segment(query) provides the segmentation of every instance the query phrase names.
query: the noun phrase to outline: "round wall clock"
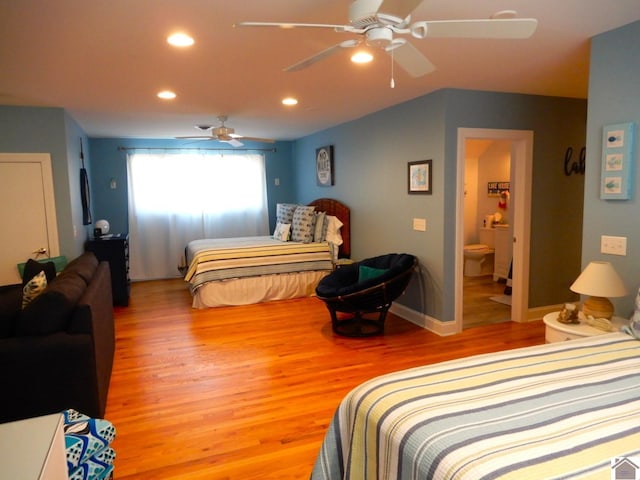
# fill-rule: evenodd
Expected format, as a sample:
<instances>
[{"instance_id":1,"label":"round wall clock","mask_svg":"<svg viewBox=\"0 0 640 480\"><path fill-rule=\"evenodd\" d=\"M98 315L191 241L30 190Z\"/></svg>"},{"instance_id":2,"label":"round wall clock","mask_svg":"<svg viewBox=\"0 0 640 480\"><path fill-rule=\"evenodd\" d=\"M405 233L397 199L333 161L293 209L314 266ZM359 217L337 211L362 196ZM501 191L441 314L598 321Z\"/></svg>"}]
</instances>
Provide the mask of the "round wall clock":
<instances>
[{"instance_id":1,"label":"round wall clock","mask_svg":"<svg viewBox=\"0 0 640 480\"><path fill-rule=\"evenodd\" d=\"M333 146L326 146L316 149L316 166L317 184L321 186L329 186L333 185Z\"/></svg>"}]
</instances>

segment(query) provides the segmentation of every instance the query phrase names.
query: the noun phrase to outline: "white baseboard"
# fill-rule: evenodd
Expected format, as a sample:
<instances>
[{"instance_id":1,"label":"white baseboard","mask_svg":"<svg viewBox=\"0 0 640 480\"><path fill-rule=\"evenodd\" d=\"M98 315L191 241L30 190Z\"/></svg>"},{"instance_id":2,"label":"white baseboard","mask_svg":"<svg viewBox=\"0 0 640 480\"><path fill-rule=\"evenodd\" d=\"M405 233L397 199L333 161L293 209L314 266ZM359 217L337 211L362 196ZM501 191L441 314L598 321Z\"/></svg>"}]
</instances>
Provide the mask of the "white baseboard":
<instances>
[{"instance_id":1,"label":"white baseboard","mask_svg":"<svg viewBox=\"0 0 640 480\"><path fill-rule=\"evenodd\" d=\"M526 322L541 320L547 314L552 312L556 312L562 309L564 304L559 304L557 305L551 305L531 308L528 311Z\"/></svg>"},{"instance_id":2,"label":"white baseboard","mask_svg":"<svg viewBox=\"0 0 640 480\"><path fill-rule=\"evenodd\" d=\"M420 327L442 336L447 336L459 333L456 328L455 321L444 322L412 309L398 303L393 303L389 311L394 314ZM528 309L525 322L540 320L548 313L558 311L562 308L563 304L558 304L532 308Z\"/></svg>"},{"instance_id":3,"label":"white baseboard","mask_svg":"<svg viewBox=\"0 0 640 480\"><path fill-rule=\"evenodd\" d=\"M449 336L457 333L455 322L452 321L448 322L441 321L420 312L414 310L398 303L393 303L390 309L390 312L420 327L442 336Z\"/></svg>"}]
</instances>

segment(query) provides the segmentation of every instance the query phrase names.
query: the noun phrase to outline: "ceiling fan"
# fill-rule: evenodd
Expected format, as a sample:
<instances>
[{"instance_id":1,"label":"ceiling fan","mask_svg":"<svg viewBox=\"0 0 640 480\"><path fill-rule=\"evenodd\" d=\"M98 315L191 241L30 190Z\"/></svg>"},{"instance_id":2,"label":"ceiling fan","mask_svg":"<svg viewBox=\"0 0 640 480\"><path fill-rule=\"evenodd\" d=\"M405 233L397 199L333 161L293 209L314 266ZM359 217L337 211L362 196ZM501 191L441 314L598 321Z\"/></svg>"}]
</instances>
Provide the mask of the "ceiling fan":
<instances>
[{"instance_id":1,"label":"ceiling fan","mask_svg":"<svg viewBox=\"0 0 640 480\"><path fill-rule=\"evenodd\" d=\"M500 12L488 19L450 20L421 21L411 22L411 13L423 0L355 0L349 7L348 25L266 22L239 22L237 26L258 27L278 27L286 29L298 27L317 28L328 28L340 33L350 33L357 34L359 38L345 40L284 69L288 72L301 70L343 49L353 48L363 43L368 46L379 47L391 55L393 60L412 77L419 77L434 71L435 67L423 54L404 38L399 36L408 34L417 39L423 39L429 37L439 38L518 39L530 37L536 30L538 20L530 18L513 18L516 12L508 10Z\"/></svg>"},{"instance_id":2,"label":"ceiling fan","mask_svg":"<svg viewBox=\"0 0 640 480\"><path fill-rule=\"evenodd\" d=\"M228 143L234 147L240 147L244 145L239 139L244 139L244 140L268 143L273 143L276 141L272 139L244 136L235 134L235 129L224 125L228 118L226 115L221 115L216 118L220 121L220 126L205 125L201 124L194 127L204 132L210 130L210 134L208 135L175 137L182 139L201 139L216 140L222 142Z\"/></svg>"}]
</instances>

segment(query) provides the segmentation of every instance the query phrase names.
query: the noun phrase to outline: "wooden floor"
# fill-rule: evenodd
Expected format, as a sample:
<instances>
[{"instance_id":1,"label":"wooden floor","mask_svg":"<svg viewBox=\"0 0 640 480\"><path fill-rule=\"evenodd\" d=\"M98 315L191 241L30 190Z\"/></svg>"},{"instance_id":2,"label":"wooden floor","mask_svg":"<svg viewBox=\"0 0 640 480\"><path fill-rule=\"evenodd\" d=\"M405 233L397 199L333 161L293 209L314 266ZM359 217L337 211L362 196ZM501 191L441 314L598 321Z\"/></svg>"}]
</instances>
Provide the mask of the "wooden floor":
<instances>
[{"instance_id":1,"label":"wooden floor","mask_svg":"<svg viewBox=\"0 0 640 480\"><path fill-rule=\"evenodd\" d=\"M490 299L491 297L504 295L505 282L498 282L494 281L492 275L485 275L474 277L463 276L463 328L468 328L495 323L511 321L511 306L496 302Z\"/></svg>"},{"instance_id":2,"label":"wooden floor","mask_svg":"<svg viewBox=\"0 0 640 480\"><path fill-rule=\"evenodd\" d=\"M440 337L392 315L388 317L386 335L361 340L338 337L331 332L328 311L317 298L308 298L252 306L196 310L190 308L190 295L181 279L133 284L130 307L116 307L116 354L106 416L118 429L113 445L117 452L115 478L119 480L132 479L307 479L329 422L340 400L352 388L373 376L397 370L475 354L544 343L544 331L542 321L525 324L501 323L470 329L452 337Z\"/></svg>"}]
</instances>

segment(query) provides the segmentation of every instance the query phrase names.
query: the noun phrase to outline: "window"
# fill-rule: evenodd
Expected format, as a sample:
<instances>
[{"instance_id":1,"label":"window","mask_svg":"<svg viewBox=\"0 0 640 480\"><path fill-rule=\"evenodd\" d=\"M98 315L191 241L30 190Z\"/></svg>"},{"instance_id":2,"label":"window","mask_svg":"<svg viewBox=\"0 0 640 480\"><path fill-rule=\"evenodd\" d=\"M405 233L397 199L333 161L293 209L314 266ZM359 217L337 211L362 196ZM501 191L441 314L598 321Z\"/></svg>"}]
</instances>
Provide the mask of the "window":
<instances>
[{"instance_id":1,"label":"window","mask_svg":"<svg viewBox=\"0 0 640 480\"><path fill-rule=\"evenodd\" d=\"M136 153L128 156L130 260L131 278L135 280L175 277L180 275L177 266L183 264L184 248L189 241L200 238L215 238L268 235L268 220L264 156L258 155L183 153Z\"/></svg>"}]
</instances>

